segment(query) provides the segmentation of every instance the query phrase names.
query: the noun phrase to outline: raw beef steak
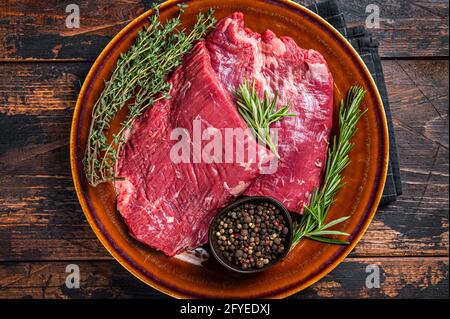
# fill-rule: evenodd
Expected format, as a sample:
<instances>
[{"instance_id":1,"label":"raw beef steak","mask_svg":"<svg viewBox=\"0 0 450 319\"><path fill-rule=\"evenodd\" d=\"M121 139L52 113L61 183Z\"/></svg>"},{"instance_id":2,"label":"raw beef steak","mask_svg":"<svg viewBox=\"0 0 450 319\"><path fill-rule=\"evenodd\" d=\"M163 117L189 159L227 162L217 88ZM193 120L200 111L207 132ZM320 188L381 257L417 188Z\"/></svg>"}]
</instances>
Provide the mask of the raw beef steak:
<instances>
[{"instance_id":1,"label":"raw beef steak","mask_svg":"<svg viewBox=\"0 0 450 319\"><path fill-rule=\"evenodd\" d=\"M281 158L276 173L262 176L246 190L245 195L261 195L270 196L281 201L289 210L301 213L304 205L308 204L313 190L320 185L323 170L325 165L328 142L332 124L333 79L326 62L321 54L313 50L306 50L299 47L291 37L278 37L269 30L262 34L256 33L244 27L243 13L235 13L221 20L214 31L209 35L206 41L211 57L211 63L221 82L232 92L246 79L254 82L261 96L266 89L272 97L275 91L279 92L279 105L290 104L290 113L298 116L286 118L274 125L278 130L278 150Z\"/></svg>"},{"instance_id":2,"label":"raw beef steak","mask_svg":"<svg viewBox=\"0 0 450 319\"><path fill-rule=\"evenodd\" d=\"M173 86L170 100L163 100L147 110L135 123L121 154L118 164L118 174L123 180L116 182L117 198L117 205L129 228L130 233L138 240L171 256L190 248L195 248L207 242L208 226L218 210L244 191L260 174L259 164L270 161L274 156L263 147L260 147L249 133L244 140L239 141L246 151L253 146L257 155L253 162L229 163L217 163L220 156L224 156L225 146L209 157L214 163L207 163L196 155L193 149L201 145L194 145L196 130L200 128L202 133L211 128L216 135L218 131L223 137L225 129L235 128L247 130L247 126L238 113L227 90L223 88L211 66L210 59L205 43L201 41L194 48L181 67L172 74L170 81ZM188 136L188 145L192 152L188 157L188 161L177 162L171 154L183 134ZM181 130L182 135L172 137L173 129ZM194 122L198 123L197 129Z\"/></svg>"}]
</instances>

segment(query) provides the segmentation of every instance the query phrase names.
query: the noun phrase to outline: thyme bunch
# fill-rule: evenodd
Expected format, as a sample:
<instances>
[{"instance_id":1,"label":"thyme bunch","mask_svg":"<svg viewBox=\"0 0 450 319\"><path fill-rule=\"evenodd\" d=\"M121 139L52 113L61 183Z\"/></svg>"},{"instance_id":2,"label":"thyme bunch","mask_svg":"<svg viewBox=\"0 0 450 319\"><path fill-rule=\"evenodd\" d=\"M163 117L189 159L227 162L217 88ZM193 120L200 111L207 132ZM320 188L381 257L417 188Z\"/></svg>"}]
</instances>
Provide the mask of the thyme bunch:
<instances>
[{"instance_id":1,"label":"thyme bunch","mask_svg":"<svg viewBox=\"0 0 450 319\"><path fill-rule=\"evenodd\" d=\"M93 186L115 179L115 171L121 147L126 141L125 133L131 128L135 119L142 114L145 109L161 99L168 99L171 86L166 80L167 75L176 67L181 64L183 55L191 49L195 42L203 38L206 34L216 23L213 10L209 10L207 14L201 13L197 14L197 22L188 34L184 28L180 30L181 18L186 6L180 4L178 16L163 23L159 21L159 12L157 6L154 13L149 19L149 25L139 31L135 42L129 50L121 54L110 79L105 81L105 86L93 108L92 118L84 160L85 171L88 182ZM107 134L112 122L116 115L126 104L129 110L129 114L121 124L121 130L112 136L112 141L108 141Z\"/></svg>"}]
</instances>

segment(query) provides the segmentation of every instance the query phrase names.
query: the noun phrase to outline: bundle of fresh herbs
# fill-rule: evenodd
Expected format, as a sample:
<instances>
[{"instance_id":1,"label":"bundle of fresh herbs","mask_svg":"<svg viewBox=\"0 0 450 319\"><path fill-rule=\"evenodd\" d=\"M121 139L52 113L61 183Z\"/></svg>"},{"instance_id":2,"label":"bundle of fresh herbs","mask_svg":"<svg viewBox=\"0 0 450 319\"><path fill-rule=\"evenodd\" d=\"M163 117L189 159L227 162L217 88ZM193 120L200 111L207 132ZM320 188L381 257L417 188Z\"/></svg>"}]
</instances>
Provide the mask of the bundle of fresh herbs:
<instances>
[{"instance_id":1,"label":"bundle of fresh herbs","mask_svg":"<svg viewBox=\"0 0 450 319\"><path fill-rule=\"evenodd\" d=\"M85 173L89 183L93 186L115 179L115 170L121 146L125 143L125 133L131 128L134 121L148 107L152 105L160 99L170 98L169 94L171 87L166 80L167 75L176 67L181 64L183 55L191 49L195 42L203 38L216 22L213 9L206 14L200 12L197 17L197 22L190 32L181 28L181 17L186 6L180 5L180 11L177 17L170 19L164 23L160 22L159 10L155 7L155 13L149 18L149 25L143 28L138 34L134 45L118 59L116 67L109 80L105 81L105 86L92 111L92 120L84 160ZM115 116L125 105L129 108L129 114L121 124L121 128L119 132L113 135L112 140L107 138L107 133Z\"/></svg>"}]
</instances>

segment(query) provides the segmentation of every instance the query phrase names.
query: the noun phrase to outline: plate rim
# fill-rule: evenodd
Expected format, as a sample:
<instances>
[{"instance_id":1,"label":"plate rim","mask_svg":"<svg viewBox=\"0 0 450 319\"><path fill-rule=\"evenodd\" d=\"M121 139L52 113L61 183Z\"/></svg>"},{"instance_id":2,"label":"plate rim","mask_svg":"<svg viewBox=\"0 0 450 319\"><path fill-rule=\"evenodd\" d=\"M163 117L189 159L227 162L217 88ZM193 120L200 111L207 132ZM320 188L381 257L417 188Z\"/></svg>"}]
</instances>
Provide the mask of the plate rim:
<instances>
[{"instance_id":1,"label":"plate rim","mask_svg":"<svg viewBox=\"0 0 450 319\"><path fill-rule=\"evenodd\" d=\"M280 291L275 290L266 295L256 296L258 298L285 298L312 285L327 275L343 261L359 242L367 230L376 212L381 199L387 175L389 156L389 140L386 115L378 88L370 72L360 56L347 39L329 23L317 14L301 5L289 0L270 0L266 2L283 4L291 10L298 11L314 20L340 40L352 57L362 69L375 96L379 120L381 153L383 158L378 160L377 178L378 184L372 197L372 203L366 209L365 215L360 219L362 223L352 241L350 245L344 246L329 259L334 259L318 271L314 272L311 277L300 283L295 283L285 287ZM118 252L114 244L110 243L95 221L81 185L80 174L84 172L82 166L80 170L77 153L78 124L83 105L89 86L98 70L116 44L128 33L139 26L143 21L153 14L154 10L150 9L134 19L113 37L97 58L91 67L84 81L76 102L71 125L70 142L70 159L72 176L79 203L90 226L106 250L128 271L141 281L162 293L177 298L218 298L218 296L200 295L173 286L169 283L163 283L150 276L144 276L134 265ZM179 0L167 0L159 6L160 10L185 1ZM256 0L261 2L265 0Z\"/></svg>"}]
</instances>

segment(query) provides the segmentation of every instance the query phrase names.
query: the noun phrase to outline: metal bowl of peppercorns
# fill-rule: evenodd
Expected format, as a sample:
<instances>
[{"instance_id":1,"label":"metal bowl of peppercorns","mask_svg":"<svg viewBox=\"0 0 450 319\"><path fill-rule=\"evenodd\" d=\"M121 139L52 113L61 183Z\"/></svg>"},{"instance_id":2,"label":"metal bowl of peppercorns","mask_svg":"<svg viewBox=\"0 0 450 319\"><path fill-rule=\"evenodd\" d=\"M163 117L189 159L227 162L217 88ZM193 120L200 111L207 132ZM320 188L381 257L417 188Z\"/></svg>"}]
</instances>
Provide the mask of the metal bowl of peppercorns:
<instances>
[{"instance_id":1,"label":"metal bowl of peppercorns","mask_svg":"<svg viewBox=\"0 0 450 319\"><path fill-rule=\"evenodd\" d=\"M209 231L209 244L213 255L221 264L230 270L240 273L254 273L266 270L284 258L289 252L292 242L293 228L290 214L281 203L270 197L244 197L223 209L212 221Z\"/></svg>"}]
</instances>

